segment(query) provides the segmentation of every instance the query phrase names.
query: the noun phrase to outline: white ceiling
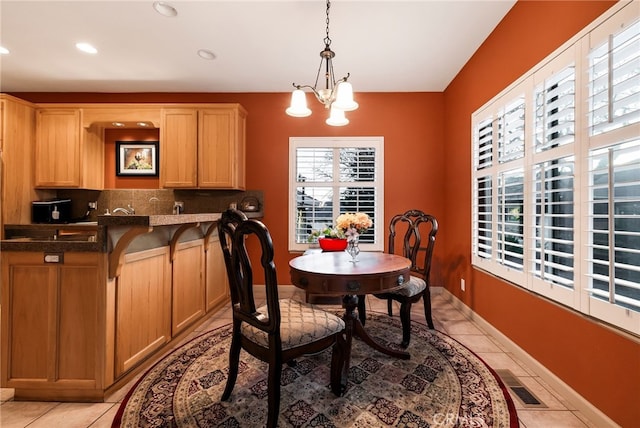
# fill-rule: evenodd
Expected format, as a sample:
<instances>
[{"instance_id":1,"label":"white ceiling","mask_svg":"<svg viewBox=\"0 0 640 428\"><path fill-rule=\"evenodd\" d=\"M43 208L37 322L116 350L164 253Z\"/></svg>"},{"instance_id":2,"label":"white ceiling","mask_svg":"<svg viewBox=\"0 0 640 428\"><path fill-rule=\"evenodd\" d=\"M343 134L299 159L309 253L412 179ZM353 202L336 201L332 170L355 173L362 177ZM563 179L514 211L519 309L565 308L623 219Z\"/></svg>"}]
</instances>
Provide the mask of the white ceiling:
<instances>
[{"instance_id":1,"label":"white ceiling","mask_svg":"<svg viewBox=\"0 0 640 428\"><path fill-rule=\"evenodd\" d=\"M289 92L292 83L313 85L320 60L319 53L324 47L326 8L324 0L255 0L200 1L166 0L178 10L176 18L159 15L152 7L153 0L137 1L60 1L0 0L0 45L10 50L10 55L0 55L0 92ZM443 91L513 5L515 0L424 1L333 0L330 10L330 33L337 79L349 74L355 92L404 92ZM89 42L100 51L95 55L85 54L74 48L77 42ZM198 49L208 49L216 55L216 60L203 60L197 54Z\"/></svg>"}]
</instances>

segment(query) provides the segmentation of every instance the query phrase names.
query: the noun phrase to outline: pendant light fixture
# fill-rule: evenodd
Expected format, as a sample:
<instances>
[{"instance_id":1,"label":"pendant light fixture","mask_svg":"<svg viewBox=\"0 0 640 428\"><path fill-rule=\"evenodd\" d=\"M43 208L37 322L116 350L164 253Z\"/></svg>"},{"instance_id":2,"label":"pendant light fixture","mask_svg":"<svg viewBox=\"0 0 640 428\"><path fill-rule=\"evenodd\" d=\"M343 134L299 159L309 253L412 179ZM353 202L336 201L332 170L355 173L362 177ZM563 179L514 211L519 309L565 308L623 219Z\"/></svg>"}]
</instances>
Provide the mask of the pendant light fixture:
<instances>
[{"instance_id":1,"label":"pendant light fixture","mask_svg":"<svg viewBox=\"0 0 640 428\"><path fill-rule=\"evenodd\" d=\"M350 123L343 112L358 109L358 105L353 99L353 90L351 85L347 80L351 74L349 74L336 82L335 78L332 61L336 54L330 48L331 40L329 36L329 24L330 0L326 1L326 36L324 39L325 48L320 52L321 59L314 86L293 84L296 89L292 93L290 107L285 110L287 114L294 117L306 117L311 114L311 110L307 107L306 94L302 88L308 88L313 92L319 102L323 104L330 112L330 116L326 121L327 124L334 126L342 126ZM322 72L324 79L324 87L318 87L318 83Z\"/></svg>"}]
</instances>

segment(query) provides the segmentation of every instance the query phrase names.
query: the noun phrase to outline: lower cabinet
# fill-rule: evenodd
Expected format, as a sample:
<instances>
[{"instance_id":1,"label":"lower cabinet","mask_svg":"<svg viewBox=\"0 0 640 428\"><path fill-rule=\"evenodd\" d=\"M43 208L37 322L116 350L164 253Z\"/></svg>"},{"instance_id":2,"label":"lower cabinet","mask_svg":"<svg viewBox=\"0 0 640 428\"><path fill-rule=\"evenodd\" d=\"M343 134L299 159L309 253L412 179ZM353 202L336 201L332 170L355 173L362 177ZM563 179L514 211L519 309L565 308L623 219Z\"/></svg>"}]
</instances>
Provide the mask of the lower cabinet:
<instances>
[{"instance_id":1,"label":"lower cabinet","mask_svg":"<svg viewBox=\"0 0 640 428\"><path fill-rule=\"evenodd\" d=\"M208 246L202 238L122 255L117 276L109 278L110 254L97 252L69 252L47 253L31 251L0 251L1 279L1 324L0 387L15 389L15 399L51 401L103 401L108 392L131 378L142 364L167 349L171 341L184 336L210 311L228 303L228 291L225 268L217 236L207 236Z\"/></svg>"},{"instance_id":2,"label":"lower cabinet","mask_svg":"<svg viewBox=\"0 0 640 428\"><path fill-rule=\"evenodd\" d=\"M202 239L177 244L172 263L172 315L171 328L173 337L178 334L205 314L205 295L203 267L204 249L204 243Z\"/></svg>"},{"instance_id":3,"label":"lower cabinet","mask_svg":"<svg viewBox=\"0 0 640 428\"><path fill-rule=\"evenodd\" d=\"M93 400L101 398L104 386L104 372L101 363L105 358L104 316L105 312L103 296L106 261L103 253L69 253L50 255L49 259L56 262L45 262L45 252L2 252L2 387L20 389L21 397L57 400Z\"/></svg>"},{"instance_id":4,"label":"lower cabinet","mask_svg":"<svg viewBox=\"0 0 640 428\"><path fill-rule=\"evenodd\" d=\"M162 347L171 340L171 269L168 247L162 247L126 255L120 276L116 279L115 306L116 327L115 332L115 374L116 378L134 367Z\"/></svg>"}]
</instances>

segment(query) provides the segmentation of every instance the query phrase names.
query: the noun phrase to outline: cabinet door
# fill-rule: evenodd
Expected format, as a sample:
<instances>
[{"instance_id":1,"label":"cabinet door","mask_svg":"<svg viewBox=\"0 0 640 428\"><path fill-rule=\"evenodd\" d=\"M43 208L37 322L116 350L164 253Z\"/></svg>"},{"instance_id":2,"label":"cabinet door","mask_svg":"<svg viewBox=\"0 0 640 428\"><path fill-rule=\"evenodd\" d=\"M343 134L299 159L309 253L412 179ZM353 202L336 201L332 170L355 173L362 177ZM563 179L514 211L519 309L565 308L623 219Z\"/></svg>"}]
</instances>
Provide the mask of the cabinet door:
<instances>
[{"instance_id":1,"label":"cabinet door","mask_svg":"<svg viewBox=\"0 0 640 428\"><path fill-rule=\"evenodd\" d=\"M197 188L197 140L198 134L197 130L198 124L197 109L164 109L162 113L160 135L160 186L167 188Z\"/></svg>"},{"instance_id":2,"label":"cabinet door","mask_svg":"<svg viewBox=\"0 0 640 428\"><path fill-rule=\"evenodd\" d=\"M171 278L168 246L126 255L120 275L117 279L116 294L116 351L115 374L116 378L137 365L160 348L166 343L170 341L171 295Z\"/></svg>"},{"instance_id":3,"label":"cabinet door","mask_svg":"<svg viewBox=\"0 0 640 428\"><path fill-rule=\"evenodd\" d=\"M100 255L96 253L65 253L63 263L45 263L43 252L14 253L4 252L2 256L2 361L2 386L16 388L16 397L21 394L21 389L34 388L50 389L52 395L64 395L78 389L98 389L102 387L102 377L99 364L104 347L100 343L100 319L103 313L98 306L99 301Z\"/></svg>"},{"instance_id":4,"label":"cabinet door","mask_svg":"<svg viewBox=\"0 0 640 428\"><path fill-rule=\"evenodd\" d=\"M210 238L208 248L205 253L205 273L206 295L206 311L208 312L218 308L228 302L229 296L228 278L218 235L214 232Z\"/></svg>"},{"instance_id":5,"label":"cabinet door","mask_svg":"<svg viewBox=\"0 0 640 428\"><path fill-rule=\"evenodd\" d=\"M39 109L36 114L35 168L35 187L81 187L81 111L77 109Z\"/></svg>"},{"instance_id":6,"label":"cabinet door","mask_svg":"<svg viewBox=\"0 0 640 428\"><path fill-rule=\"evenodd\" d=\"M198 153L198 187L203 188L245 189L245 113L238 107L226 107L222 108L201 110L198 117L199 125L198 134L199 138Z\"/></svg>"},{"instance_id":7,"label":"cabinet door","mask_svg":"<svg viewBox=\"0 0 640 428\"><path fill-rule=\"evenodd\" d=\"M0 135L3 140L3 146L1 156L2 203L0 204L2 224L29 224L31 220L31 201L55 196L55 194L37 193L34 187L34 160L35 108L31 104L0 93L0 101L3 107ZM4 227L0 227L0 232L4 232Z\"/></svg>"},{"instance_id":8,"label":"cabinet door","mask_svg":"<svg viewBox=\"0 0 640 428\"><path fill-rule=\"evenodd\" d=\"M203 267L204 244L202 239L177 244L172 265L172 335L174 336L178 334L191 324L202 317L205 312L205 297Z\"/></svg>"}]
</instances>

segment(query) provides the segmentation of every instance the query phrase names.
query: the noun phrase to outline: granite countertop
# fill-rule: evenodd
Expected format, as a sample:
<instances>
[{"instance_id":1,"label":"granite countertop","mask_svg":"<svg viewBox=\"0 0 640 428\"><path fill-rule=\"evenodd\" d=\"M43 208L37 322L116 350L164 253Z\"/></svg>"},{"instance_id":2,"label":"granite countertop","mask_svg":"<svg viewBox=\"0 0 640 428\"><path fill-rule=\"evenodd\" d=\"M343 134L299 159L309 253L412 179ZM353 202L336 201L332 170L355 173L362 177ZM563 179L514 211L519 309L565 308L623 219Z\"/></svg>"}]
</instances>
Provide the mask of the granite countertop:
<instances>
[{"instance_id":1,"label":"granite countertop","mask_svg":"<svg viewBox=\"0 0 640 428\"><path fill-rule=\"evenodd\" d=\"M97 224L101 226L167 226L194 223L216 222L220 219L222 213L200 213L196 214L162 215L99 215Z\"/></svg>"}]
</instances>

